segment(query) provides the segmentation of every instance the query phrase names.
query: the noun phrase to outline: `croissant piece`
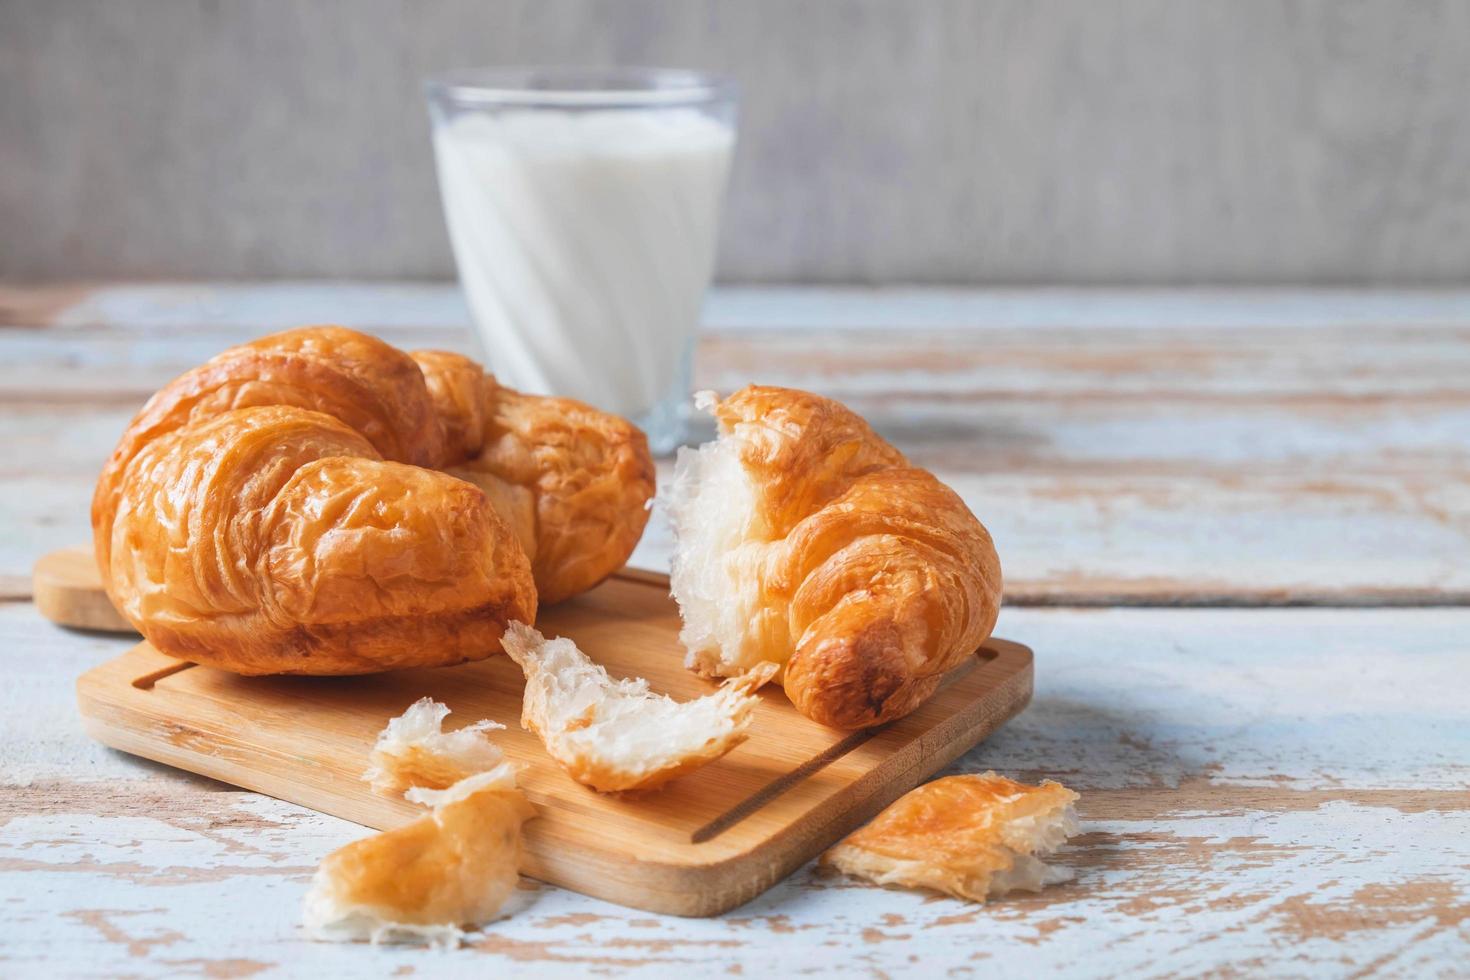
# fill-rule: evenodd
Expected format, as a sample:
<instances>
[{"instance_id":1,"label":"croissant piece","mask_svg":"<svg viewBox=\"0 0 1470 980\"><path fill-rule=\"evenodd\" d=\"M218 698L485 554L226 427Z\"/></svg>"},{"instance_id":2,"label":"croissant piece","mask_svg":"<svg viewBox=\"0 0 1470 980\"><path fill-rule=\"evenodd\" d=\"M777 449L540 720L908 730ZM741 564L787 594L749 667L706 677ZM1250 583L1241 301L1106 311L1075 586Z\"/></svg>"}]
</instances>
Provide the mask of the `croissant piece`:
<instances>
[{"instance_id":1,"label":"croissant piece","mask_svg":"<svg viewBox=\"0 0 1470 980\"><path fill-rule=\"evenodd\" d=\"M1069 880L1071 874L1041 861L1079 831L1073 807L1079 795L1048 779L1032 787L989 772L941 778L919 787L899 798L868 824L822 855L822 863L878 884L932 889L977 902L1014 890L1039 891L1043 886Z\"/></svg>"},{"instance_id":2,"label":"croissant piece","mask_svg":"<svg viewBox=\"0 0 1470 980\"><path fill-rule=\"evenodd\" d=\"M1001 598L1001 569L989 534L954 492L875 434L859 416L833 400L791 389L750 386L721 401L702 393L698 404L715 415L721 433L711 444L680 451L668 510L676 538L670 581L685 624L681 633L691 669L713 676L739 675L763 660L782 664L781 682L794 705L811 719L836 728L857 730L907 715L931 696L944 674L973 654L994 627Z\"/></svg>"},{"instance_id":3,"label":"croissant piece","mask_svg":"<svg viewBox=\"0 0 1470 980\"><path fill-rule=\"evenodd\" d=\"M304 923L309 933L321 939L419 939L446 945L457 943L465 926L477 926L495 917L516 887L522 854L521 827L536 811L517 787L514 767L504 761L493 768L465 778L443 790L409 789L408 798L432 807L432 812L402 827L351 843L328 855L317 870L304 904Z\"/></svg>"},{"instance_id":4,"label":"croissant piece","mask_svg":"<svg viewBox=\"0 0 1470 980\"><path fill-rule=\"evenodd\" d=\"M631 423L571 399L525 395L499 385L470 359L448 352L420 351L412 353L423 373L454 453L449 472L481 487L510 525L531 561L541 604L551 604L591 588L623 566L641 536L648 519L647 505L655 490L655 474L645 435Z\"/></svg>"},{"instance_id":5,"label":"croissant piece","mask_svg":"<svg viewBox=\"0 0 1470 980\"><path fill-rule=\"evenodd\" d=\"M762 664L707 696L681 703L651 692L643 679L614 680L566 638L547 640L537 631L521 623L511 623L502 641L505 650L521 667L526 677L522 725L540 736L549 753L573 779L603 793L655 788L722 756L745 740L759 699L754 692L774 675L775 664Z\"/></svg>"},{"instance_id":6,"label":"croissant piece","mask_svg":"<svg viewBox=\"0 0 1470 980\"><path fill-rule=\"evenodd\" d=\"M414 787L433 790L446 789L467 777L492 768L504 761L502 752L489 737L490 732L504 729L503 725L487 719L448 733L442 730L443 721L451 712L447 706L426 696L409 707L401 716L394 718L380 734L370 756L371 766L363 775L377 794L395 797Z\"/></svg>"}]
</instances>

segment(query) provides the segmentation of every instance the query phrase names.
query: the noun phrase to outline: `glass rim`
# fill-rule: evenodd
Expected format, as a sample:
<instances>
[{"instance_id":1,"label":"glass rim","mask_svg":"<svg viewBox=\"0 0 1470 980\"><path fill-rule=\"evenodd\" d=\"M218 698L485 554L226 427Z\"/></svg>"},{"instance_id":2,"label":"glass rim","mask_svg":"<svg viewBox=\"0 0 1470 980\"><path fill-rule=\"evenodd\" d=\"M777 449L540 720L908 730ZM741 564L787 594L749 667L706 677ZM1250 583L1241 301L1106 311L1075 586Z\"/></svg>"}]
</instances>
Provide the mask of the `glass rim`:
<instances>
[{"instance_id":1,"label":"glass rim","mask_svg":"<svg viewBox=\"0 0 1470 980\"><path fill-rule=\"evenodd\" d=\"M460 107L495 107L506 106L564 108L657 108L708 104L738 99L738 85L733 79L693 70L634 66L578 67L563 65L527 66L456 69L430 76L423 83L427 98Z\"/></svg>"}]
</instances>

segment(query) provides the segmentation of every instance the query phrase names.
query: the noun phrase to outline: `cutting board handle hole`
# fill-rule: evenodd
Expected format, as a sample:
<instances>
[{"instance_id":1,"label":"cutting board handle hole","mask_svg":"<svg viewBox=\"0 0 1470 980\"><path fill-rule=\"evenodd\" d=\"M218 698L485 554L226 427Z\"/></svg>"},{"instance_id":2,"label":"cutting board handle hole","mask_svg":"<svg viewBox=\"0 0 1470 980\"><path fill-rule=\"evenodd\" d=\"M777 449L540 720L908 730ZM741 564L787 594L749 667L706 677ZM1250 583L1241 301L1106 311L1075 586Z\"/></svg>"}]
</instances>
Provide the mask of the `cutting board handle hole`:
<instances>
[{"instance_id":1,"label":"cutting board handle hole","mask_svg":"<svg viewBox=\"0 0 1470 980\"><path fill-rule=\"evenodd\" d=\"M133 687L142 690L151 690L158 681L193 667L197 665L191 662L179 662L169 666L134 679L131 683Z\"/></svg>"}]
</instances>

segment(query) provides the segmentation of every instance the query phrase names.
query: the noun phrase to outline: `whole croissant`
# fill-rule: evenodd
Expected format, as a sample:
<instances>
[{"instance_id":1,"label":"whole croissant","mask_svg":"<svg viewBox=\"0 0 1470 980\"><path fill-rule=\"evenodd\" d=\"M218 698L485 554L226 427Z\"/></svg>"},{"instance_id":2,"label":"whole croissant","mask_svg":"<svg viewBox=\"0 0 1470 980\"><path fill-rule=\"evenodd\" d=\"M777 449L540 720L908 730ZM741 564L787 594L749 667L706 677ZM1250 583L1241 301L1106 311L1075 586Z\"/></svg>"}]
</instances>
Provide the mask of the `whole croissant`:
<instances>
[{"instance_id":1,"label":"whole croissant","mask_svg":"<svg viewBox=\"0 0 1470 980\"><path fill-rule=\"evenodd\" d=\"M476 461L476 437L462 426L498 417L488 398L501 390L484 374L470 393L488 403L461 412L437 375L429 381L414 358L374 338L339 327L311 327L280 333L224 352L159 391L132 422L103 469L92 504L95 551L105 587L121 613L163 653L244 673L342 674L455 663L496 653L507 622L534 618L538 594L560 598L589 587L622 565L643 529L654 480L645 441L631 424L567 400L515 395L530 404L526 414L548 426L569 425L591 450L575 455L540 445L535 424L518 430L531 465L500 483L497 497L440 469ZM556 495L564 482L604 486L620 480L618 493ZM596 549L569 555L562 541L586 541L599 532ZM545 510L564 520L553 527Z\"/></svg>"},{"instance_id":2,"label":"whole croissant","mask_svg":"<svg viewBox=\"0 0 1470 980\"><path fill-rule=\"evenodd\" d=\"M780 679L791 701L808 717L835 728L858 729L904 716L929 698L945 674L975 652L994 626L1001 598L1001 569L990 536L957 494L875 434L859 416L833 400L791 389L749 386L722 401L700 396L719 423L720 437L698 450L681 450L669 509L677 541L672 561L672 589L681 607L689 666L706 674L731 676L767 659L785 665Z\"/></svg>"}]
</instances>

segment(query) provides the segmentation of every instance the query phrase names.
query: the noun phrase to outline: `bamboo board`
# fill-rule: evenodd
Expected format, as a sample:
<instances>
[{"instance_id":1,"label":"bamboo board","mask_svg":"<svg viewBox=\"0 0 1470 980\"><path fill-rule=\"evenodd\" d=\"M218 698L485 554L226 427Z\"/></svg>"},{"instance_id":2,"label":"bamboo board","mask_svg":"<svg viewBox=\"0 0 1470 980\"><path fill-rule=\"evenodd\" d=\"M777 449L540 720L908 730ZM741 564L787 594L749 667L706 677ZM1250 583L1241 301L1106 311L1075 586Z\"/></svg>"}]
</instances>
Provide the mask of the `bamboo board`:
<instances>
[{"instance_id":1,"label":"bamboo board","mask_svg":"<svg viewBox=\"0 0 1470 980\"><path fill-rule=\"evenodd\" d=\"M66 627L109 632L136 633L116 610L104 590L97 569L95 557L90 549L71 548L54 551L43 556L35 563L32 573L32 598L39 612L50 621Z\"/></svg>"},{"instance_id":2,"label":"bamboo board","mask_svg":"<svg viewBox=\"0 0 1470 980\"><path fill-rule=\"evenodd\" d=\"M1032 690L1032 651L1018 644L993 638L920 711L888 725L856 733L834 732L799 715L776 685L764 689L750 739L725 757L650 794L602 796L572 781L549 758L537 738L518 727L523 681L513 662L502 656L453 668L413 670L354 678L244 677L171 659L142 643L78 679L78 701L88 733L113 747L383 830L403 824L423 812L406 802L374 795L360 778L372 743L386 722L419 697L432 696L452 708L449 728L489 718L508 726L493 737L525 769L521 781L540 816L526 825L526 875L635 908L692 916L714 915L753 898L994 731L1026 705ZM543 611L537 626L549 635L568 635L615 676L646 676L655 690L683 699L707 693L712 686L683 669L678 614L664 576L628 570L582 596Z\"/></svg>"}]
</instances>

